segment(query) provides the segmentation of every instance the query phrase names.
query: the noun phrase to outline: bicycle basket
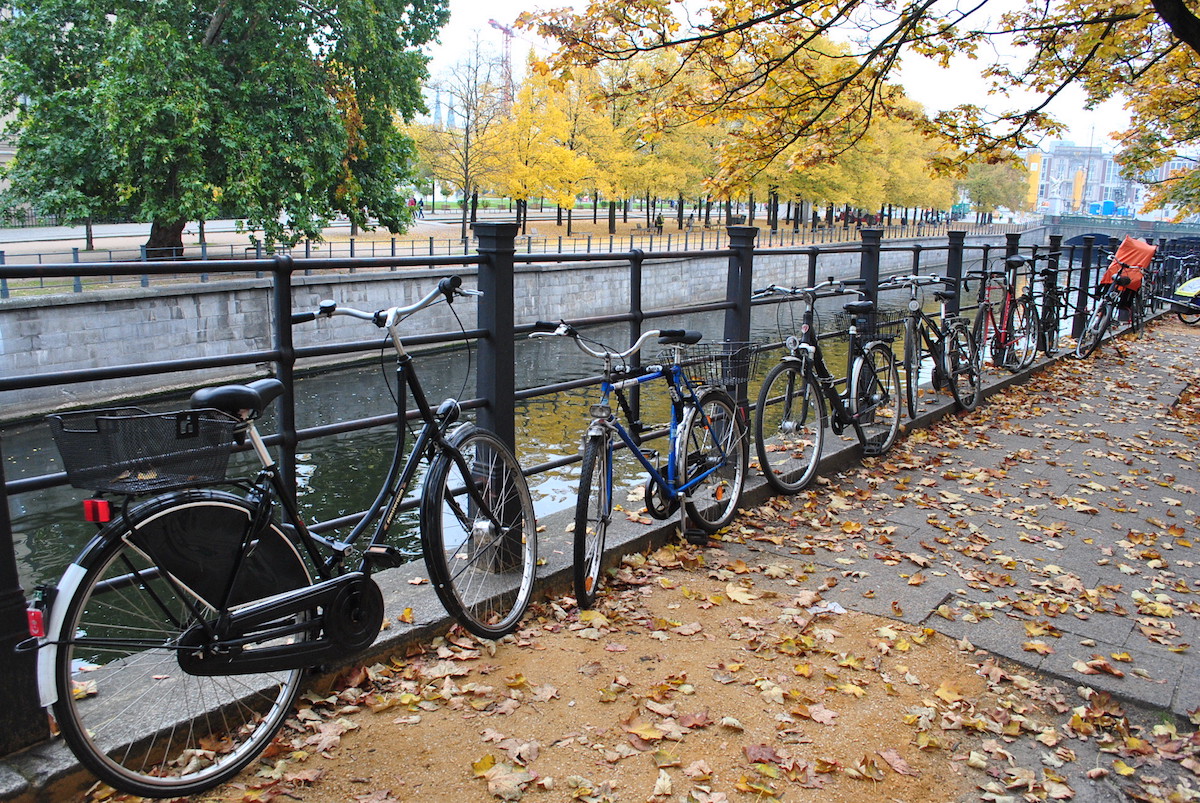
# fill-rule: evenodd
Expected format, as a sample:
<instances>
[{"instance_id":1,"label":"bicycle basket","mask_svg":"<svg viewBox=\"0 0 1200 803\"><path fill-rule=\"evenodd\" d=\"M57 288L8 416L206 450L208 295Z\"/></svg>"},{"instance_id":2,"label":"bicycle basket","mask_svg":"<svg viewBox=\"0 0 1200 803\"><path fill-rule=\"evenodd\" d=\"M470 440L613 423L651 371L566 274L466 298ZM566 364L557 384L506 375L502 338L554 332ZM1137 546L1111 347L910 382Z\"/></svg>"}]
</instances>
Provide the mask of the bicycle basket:
<instances>
[{"instance_id":1,"label":"bicycle basket","mask_svg":"<svg viewBox=\"0 0 1200 803\"><path fill-rule=\"evenodd\" d=\"M851 324L858 318L858 335L861 340L870 340L883 336L894 336L900 333L900 327L909 314L905 309L887 309L877 310L864 316L858 316L843 312L838 312L835 317L835 328L841 339L848 339L848 330Z\"/></svg>"},{"instance_id":2,"label":"bicycle basket","mask_svg":"<svg viewBox=\"0 0 1200 803\"><path fill-rule=\"evenodd\" d=\"M753 373L756 366L760 351L758 345L751 342L723 341L697 344L688 347L682 362L686 372L694 383L717 387L729 386L745 383ZM669 361L664 351L664 361Z\"/></svg>"},{"instance_id":3,"label":"bicycle basket","mask_svg":"<svg viewBox=\"0 0 1200 803\"><path fill-rule=\"evenodd\" d=\"M47 417L70 484L76 488L127 494L141 494L220 481L224 479L238 421L220 411L207 409L157 413L131 407L98 409L51 415Z\"/></svg>"}]
</instances>

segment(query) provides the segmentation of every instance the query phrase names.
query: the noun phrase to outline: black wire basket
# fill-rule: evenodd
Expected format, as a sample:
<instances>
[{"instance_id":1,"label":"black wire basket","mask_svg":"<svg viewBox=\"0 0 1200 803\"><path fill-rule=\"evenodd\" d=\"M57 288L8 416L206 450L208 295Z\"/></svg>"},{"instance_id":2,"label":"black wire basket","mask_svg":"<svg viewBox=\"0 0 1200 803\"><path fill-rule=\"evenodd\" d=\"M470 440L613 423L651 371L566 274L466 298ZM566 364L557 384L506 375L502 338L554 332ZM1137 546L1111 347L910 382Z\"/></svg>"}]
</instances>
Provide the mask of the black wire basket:
<instances>
[{"instance_id":1,"label":"black wire basket","mask_svg":"<svg viewBox=\"0 0 1200 803\"><path fill-rule=\"evenodd\" d=\"M752 342L723 341L697 344L687 347L682 363L687 374L693 383L717 387L723 387L746 383L755 370L760 352L758 344Z\"/></svg>"},{"instance_id":2,"label":"black wire basket","mask_svg":"<svg viewBox=\"0 0 1200 803\"><path fill-rule=\"evenodd\" d=\"M884 336L893 336L901 333L901 327L904 321L909 315L908 311L903 309L891 309L887 310L877 310L863 314L853 314L846 312L838 312L835 316L834 326L842 339L848 339L848 329L852 323L857 323L857 333L860 340L869 340Z\"/></svg>"},{"instance_id":3,"label":"black wire basket","mask_svg":"<svg viewBox=\"0 0 1200 803\"><path fill-rule=\"evenodd\" d=\"M70 484L79 489L126 494L142 494L218 482L224 480L239 421L221 412L208 409L155 413L132 407L98 409L51 415L47 417Z\"/></svg>"}]
</instances>

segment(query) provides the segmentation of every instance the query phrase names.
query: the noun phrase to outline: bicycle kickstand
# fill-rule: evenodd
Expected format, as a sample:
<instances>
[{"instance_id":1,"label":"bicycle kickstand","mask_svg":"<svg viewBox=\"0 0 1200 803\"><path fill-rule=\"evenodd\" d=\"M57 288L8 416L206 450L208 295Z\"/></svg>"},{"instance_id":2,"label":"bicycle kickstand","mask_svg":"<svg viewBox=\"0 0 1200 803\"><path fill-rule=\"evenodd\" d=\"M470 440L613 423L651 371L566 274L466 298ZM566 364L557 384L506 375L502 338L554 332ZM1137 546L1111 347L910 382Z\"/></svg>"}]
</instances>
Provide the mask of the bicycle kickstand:
<instances>
[{"instance_id":1,"label":"bicycle kickstand","mask_svg":"<svg viewBox=\"0 0 1200 803\"><path fill-rule=\"evenodd\" d=\"M677 494L680 523L680 530L684 538L688 543L699 546L706 546L709 542L709 537L708 533L701 529L688 527L689 522L686 510L686 494L682 491Z\"/></svg>"}]
</instances>

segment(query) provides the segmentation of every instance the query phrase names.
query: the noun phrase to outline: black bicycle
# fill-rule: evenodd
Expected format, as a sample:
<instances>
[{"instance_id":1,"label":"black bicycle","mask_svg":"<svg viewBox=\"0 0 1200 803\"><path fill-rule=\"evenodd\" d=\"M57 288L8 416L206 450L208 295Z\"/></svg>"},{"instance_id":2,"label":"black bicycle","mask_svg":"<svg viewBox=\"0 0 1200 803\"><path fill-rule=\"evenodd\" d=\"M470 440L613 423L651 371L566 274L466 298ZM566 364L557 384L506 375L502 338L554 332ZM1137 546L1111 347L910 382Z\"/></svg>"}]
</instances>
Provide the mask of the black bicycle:
<instances>
[{"instance_id":1,"label":"black bicycle","mask_svg":"<svg viewBox=\"0 0 1200 803\"><path fill-rule=\"evenodd\" d=\"M344 314L384 328L397 359L396 442L394 457L375 501L342 541L311 532L254 422L285 389L277 378L198 390L186 411L151 415L132 408L55 415L49 419L71 484L98 492L84 507L101 528L53 589L44 589L39 604L48 627L36 645L44 704L51 704L65 740L86 767L121 792L150 797L190 796L228 780L258 756L288 716L307 668L347 658L371 645L380 631L385 601L370 572L405 560L387 540L420 464L428 464L420 489L420 533L425 562L439 599L464 627L480 636L496 638L516 628L531 597L537 564L534 510L524 476L510 449L494 435L467 422L454 427L461 409L454 399L431 409L398 330L402 319L440 300L466 294L458 277L449 277L415 304L367 313L323 301L318 311L294 316L295 323ZM247 440L263 466L253 481L240 483L241 493L202 486L223 482L232 446ZM405 458L405 390L410 390L423 426ZM365 549L354 547L370 532Z\"/></svg>"},{"instance_id":2,"label":"black bicycle","mask_svg":"<svg viewBox=\"0 0 1200 803\"><path fill-rule=\"evenodd\" d=\"M784 296L800 300L805 304L799 334L788 333L784 341L785 352L779 363L770 369L761 386L754 417L754 438L761 469L769 485L780 493L796 493L812 480L819 463L827 427L838 435L852 428L866 456L886 453L895 441L901 422L902 391L890 336L872 335L867 331L876 308L871 300L858 300L842 306L849 319L846 376L838 379L829 371L814 323L814 304L820 298L863 292L854 288L864 285L863 280L828 280L810 288L785 288L772 285L754 293L754 298Z\"/></svg>"},{"instance_id":3,"label":"black bicycle","mask_svg":"<svg viewBox=\"0 0 1200 803\"><path fill-rule=\"evenodd\" d=\"M947 314L947 302L958 297L955 279L933 275L893 276L880 283L880 289L904 288L909 290L908 315L905 321L904 341L905 395L909 417L916 418L923 363L928 357L932 363L930 381L933 389L947 388L960 408L967 411L975 409L979 400L981 370L978 361L978 353L967 317ZM937 284L946 287L933 293L940 305L939 321L924 310L918 288Z\"/></svg>"}]
</instances>

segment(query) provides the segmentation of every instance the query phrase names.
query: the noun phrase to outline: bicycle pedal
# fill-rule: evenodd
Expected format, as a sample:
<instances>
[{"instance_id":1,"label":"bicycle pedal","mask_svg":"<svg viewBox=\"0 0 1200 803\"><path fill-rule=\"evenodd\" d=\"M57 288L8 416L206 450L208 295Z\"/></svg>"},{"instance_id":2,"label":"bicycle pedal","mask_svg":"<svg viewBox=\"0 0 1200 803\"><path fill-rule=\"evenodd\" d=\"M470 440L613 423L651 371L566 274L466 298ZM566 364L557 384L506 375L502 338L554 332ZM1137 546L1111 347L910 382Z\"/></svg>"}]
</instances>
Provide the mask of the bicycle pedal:
<instances>
[{"instance_id":1,"label":"bicycle pedal","mask_svg":"<svg viewBox=\"0 0 1200 803\"><path fill-rule=\"evenodd\" d=\"M364 559L373 569L394 568L404 565L407 561L402 552L395 547L388 545L373 545L367 549L364 555Z\"/></svg>"}]
</instances>

